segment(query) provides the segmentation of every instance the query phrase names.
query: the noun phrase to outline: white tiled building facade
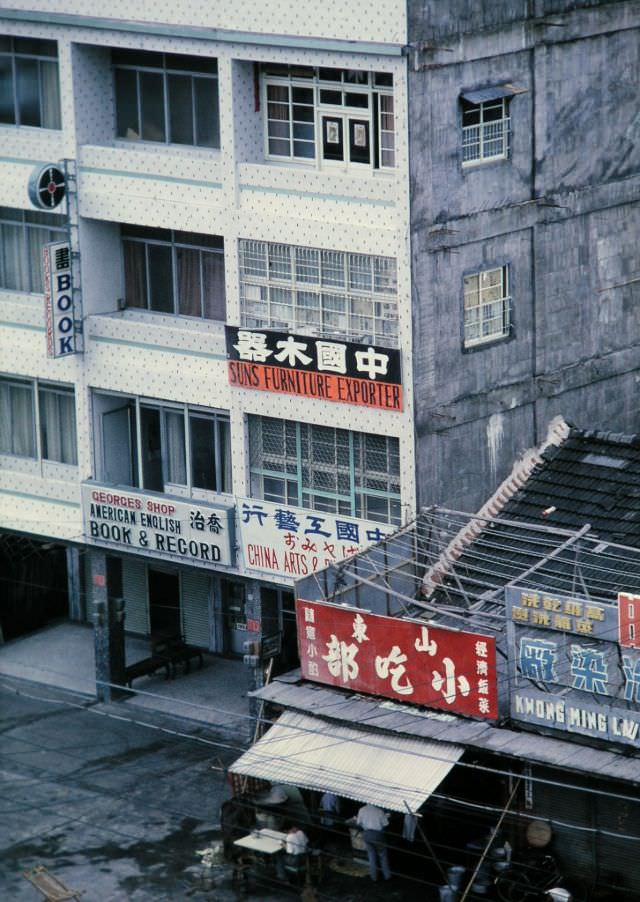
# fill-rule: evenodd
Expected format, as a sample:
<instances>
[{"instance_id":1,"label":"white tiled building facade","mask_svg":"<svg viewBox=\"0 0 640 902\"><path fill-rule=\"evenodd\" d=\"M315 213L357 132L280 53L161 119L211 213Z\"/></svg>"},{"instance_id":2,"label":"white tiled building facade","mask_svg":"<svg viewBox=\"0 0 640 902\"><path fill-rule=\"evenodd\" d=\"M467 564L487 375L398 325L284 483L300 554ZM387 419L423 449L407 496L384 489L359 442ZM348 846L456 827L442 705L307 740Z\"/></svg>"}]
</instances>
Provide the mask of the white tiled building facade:
<instances>
[{"instance_id":1,"label":"white tiled building facade","mask_svg":"<svg viewBox=\"0 0 640 902\"><path fill-rule=\"evenodd\" d=\"M397 1L371 5L300 0L260 4L177 0L134 5L112 1L102 17L90 0L15 1L0 16L0 169L2 176L0 287L0 453L0 524L6 536L26 536L67 546L76 616L92 619L94 590L110 580L109 594L125 598L127 628L145 634L168 624L162 609L172 607L188 640L217 652L241 653L245 640L277 632L297 566L313 566L292 555L287 568L243 535L256 509L292 514L303 510L327 553L321 524L341 520L344 539L362 544L367 526L389 531L414 515L415 499L411 339L405 4ZM402 409L387 409L229 385L225 324L250 332L247 361L257 362L255 337L270 329L304 338L400 351ZM44 243L61 240L71 243L78 353L52 358L47 352L40 250ZM51 212L34 207L26 188L33 173L53 162L67 174L67 198ZM197 525L197 514L223 523L223 533ZM138 533L142 526L165 536L149 547ZM217 540L223 552L205 551L193 536L200 530L208 547ZM145 509L164 519L139 521Z\"/></svg>"}]
</instances>

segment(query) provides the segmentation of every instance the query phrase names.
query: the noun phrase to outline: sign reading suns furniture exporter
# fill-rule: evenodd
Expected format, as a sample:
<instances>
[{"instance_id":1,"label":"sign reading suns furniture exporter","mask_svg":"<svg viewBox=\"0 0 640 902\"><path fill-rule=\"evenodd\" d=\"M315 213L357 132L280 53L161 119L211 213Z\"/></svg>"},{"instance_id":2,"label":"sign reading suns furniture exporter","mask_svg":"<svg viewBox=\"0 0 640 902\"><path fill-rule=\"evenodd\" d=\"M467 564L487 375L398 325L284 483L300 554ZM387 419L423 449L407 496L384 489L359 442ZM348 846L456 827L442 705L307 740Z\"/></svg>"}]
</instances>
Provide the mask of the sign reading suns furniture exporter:
<instances>
[{"instance_id":1,"label":"sign reading suns furniture exporter","mask_svg":"<svg viewBox=\"0 0 640 902\"><path fill-rule=\"evenodd\" d=\"M296 612L299 653L303 677L317 682L465 715L495 720L498 714L495 637L431 626L419 621L377 615L361 610L323 602L313 602L296 599Z\"/></svg>"},{"instance_id":2,"label":"sign reading suns furniture exporter","mask_svg":"<svg viewBox=\"0 0 640 902\"><path fill-rule=\"evenodd\" d=\"M509 654L511 718L517 720L582 736L640 747L640 649L633 643L637 626L634 596L622 592L618 605L596 602L591 599L548 592L508 587L505 592ZM618 610L621 604L633 605L631 610Z\"/></svg>"},{"instance_id":3,"label":"sign reading suns furniture exporter","mask_svg":"<svg viewBox=\"0 0 640 902\"><path fill-rule=\"evenodd\" d=\"M178 498L174 496L144 493L85 482L82 486L82 502L85 538L87 543L117 550L207 567L235 564L233 549L233 506L215 505Z\"/></svg>"},{"instance_id":4,"label":"sign reading suns furniture exporter","mask_svg":"<svg viewBox=\"0 0 640 902\"><path fill-rule=\"evenodd\" d=\"M225 326L229 381L233 387L294 395L359 406L399 412L403 410L400 357L400 352L396 349L273 331Z\"/></svg>"}]
</instances>

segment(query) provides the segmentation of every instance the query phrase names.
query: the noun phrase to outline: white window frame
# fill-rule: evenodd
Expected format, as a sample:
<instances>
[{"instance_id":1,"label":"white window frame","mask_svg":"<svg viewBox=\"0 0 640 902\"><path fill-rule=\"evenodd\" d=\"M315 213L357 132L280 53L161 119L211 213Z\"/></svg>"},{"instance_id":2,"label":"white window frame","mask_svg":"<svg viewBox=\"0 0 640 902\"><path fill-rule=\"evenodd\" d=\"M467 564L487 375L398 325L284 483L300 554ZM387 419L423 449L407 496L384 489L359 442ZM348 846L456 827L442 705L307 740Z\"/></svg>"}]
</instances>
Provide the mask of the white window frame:
<instances>
[{"instance_id":1,"label":"white window frame","mask_svg":"<svg viewBox=\"0 0 640 902\"><path fill-rule=\"evenodd\" d=\"M36 294L43 294L43 280L42 249L46 243L68 239L68 232L65 216L58 214L41 211L16 209L7 207L0 207L0 291L22 292ZM18 266L15 266L16 261L10 261L9 256L11 244L6 235L6 229L14 229L18 231L19 253ZM18 284L8 284L11 262L19 277ZM40 250L35 255L30 239L35 235L41 239L34 246ZM33 256L37 256L37 261L33 261Z\"/></svg>"},{"instance_id":2,"label":"white window frame","mask_svg":"<svg viewBox=\"0 0 640 902\"><path fill-rule=\"evenodd\" d=\"M392 258L241 239L239 245L241 324L248 328L278 328L320 337L334 338L338 335L345 340L359 342L365 341L385 347L398 347L398 305L396 260ZM283 315L285 308L289 308L288 317Z\"/></svg>"},{"instance_id":3,"label":"white window frame","mask_svg":"<svg viewBox=\"0 0 640 902\"><path fill-rule=\"evenodd\" d=\"M61 111L58 54L57 42L50 39L45 40L18 36L13 37L4 35L0 38L9 45L6 49L0 49L0 55L8 58L10 63L13 100L14 122L0 122L0 126L21 127L57 130L61 130ZM37 65L39 124L24 123L18 92L18 66L21 61L29 61ZM42 52L38 53L31 50L20 49L23 43L38 45L56 44L55 54L46 53L43 45L41 48ZM50 96L45 98L45 78L43 69L45 65L55 67L51 69L51 79L48 89ZM47 124L41 124L48 119Z\"/></svg>"},{"instance_id":4,"label":"white window frame","mask_svg":"<svg viewBox=\"0 0 640 902\"><path fill-rule=\"evenodd\" d=\"M30 392L30 402L31 442L34 454L21 454L12 449L8 450L0 447L0 455L68 467L76 467L78 463L77 430L77 424L75 400L75 389L73 385L2 374L0 378L0 385L8 385ZM73 452L73 459L64 461L52 456L44 456L42 431L44 418L41 409L41 392L47 392L60 395L71 399L73 416L71 425L73 434L70 446ZM55 425L59 432L65 429L65 424L59 421ZM14 433L12 421L10 427L10 434Z\"/></svg>"},{"instance_id":5,"label":"white window frame","mask_svg":"<svg viewBox=\"0 0 640 902\"><path fill-rule=\"evenodd\" d=\"M510 151L511 120L509 108L511 97L507 96L485 101L476 104L462 98L462 102L476 109L462 109L462 167L468 167L482 164L488 162L508 158ZM465 116L477 111L479 118L478 124L465 125ZM487 113L500 107L501 115L497 118L487 119ZM471 154L471 147L478 149ZM494 149L499 143L499 150Z\"/></svg>"},{"instance_id":6,"label":"white window frame","mask_svg":"<svg viewBox=\"0 0 640 902\"><path fill-rule=\"evenodd\" d=\"M509 267L505 265L468 274L463 278L464 294L463 307L464 347L469 348L506 338L511 334L511 307L512 301L509 291Z\"/></svg>"},{"instance_id":7,"label":"white window frame","mask_svg":"<svg viewBox=\"0 0 640 902\"><path fill-rule=\"evenodd\" d=\"M267 160L283 161L320 168L335 168L393 172L397 163L394 88L377 82L392 77L390 73L361 70L308 68L309 75L295 74L302 67L289 67L289 74L270 74L266 66L261 73L261 96L264 130L264 153ZM322 116L342 119L344 158L340 160L324 159L322 152ZM369 126L370 158L368 163L349 160L348 124L350 120L366 120ZM295 155L293 127L293 105L313 106L313 118L308 121L300 119L297 124L313 125L314 139L298 138L298 142L313 145L313 156ZM287 88L288 120L269 119L269 90L270 86ZM289 122L289 138L275 137L289 142L289 154L275 153L270 150L269 122ZM294 104L293 92L297 87L312 91L312 104ZM346 105L346 94L359 94L367 97L367 107ZM324 102L321 94L331 91L341 94L342 103ZM330 80L322 74L328 72L341 73L340 80ZM362 76L362 83L347 81L351 76ZM376 165L376 147L378 151L378 161ZM394 128L389 128L390 120Z\"/></svg>"}]
</instances>

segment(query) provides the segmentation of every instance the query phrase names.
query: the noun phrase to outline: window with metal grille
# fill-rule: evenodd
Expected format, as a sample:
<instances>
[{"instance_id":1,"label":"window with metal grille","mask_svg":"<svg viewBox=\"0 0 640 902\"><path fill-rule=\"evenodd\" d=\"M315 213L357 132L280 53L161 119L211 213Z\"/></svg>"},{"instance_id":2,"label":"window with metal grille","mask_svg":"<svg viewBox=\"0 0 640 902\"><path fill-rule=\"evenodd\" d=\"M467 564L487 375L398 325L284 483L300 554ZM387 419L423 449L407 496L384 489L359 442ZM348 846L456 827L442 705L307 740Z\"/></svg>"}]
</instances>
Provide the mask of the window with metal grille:
<instances>
[{"instance_id":1,"label":"window with metal grille","mask_svg":"<svg viewBox=\"0 0 640 902\"><path fill-rule=\"evenodd\" d=\"M101 454L96 454L97 460L101 457L100 478L107 482L134 486L153 491L181 494L230 493L232 488L229 414L176 404L172 405L119 395L109 395L96 392L94 398L97 432L101 442Z\"/></svg>"},{"instance_id":2,"label":"window with metal grille","mask_svg":"<svg viewBox=\"0 0 640 902\"><path fill-rule=\"evenodd\" d=\"M393 258L372 256L247 240L239 240L242 325L251 328L272 328L325 337L337 337L356 342L370 342L383 346L398 347L397 283L396 262Z\"/></svg>"},{"instance_id":3,"label":"window with metal grille","mask_svg":"<svg viewBox=\"0 0 640 902\"><path fill-rule=\"evenodd\" d=\"M473 103L462 97L463 164L469 164L508 157L510 144L510 132L509 97L501 97L484 102Z\"/></svg>"},{"instance_id":4,"label":"window with metal grille","mask_svg":"<svg viewBox=\"0 0 640 902\"><path fill-rule=\"evenodd\" d=\"M398 524L401 516L399 446L399 439L327 427L256 416L249 416L251 495L268 501L376 521Z\"/></svg>"},{"instance_id":5,"label":"window with metal grille","mask_svg":"<svg viewBox=\"0 0 640 902\"><path fill-rule=\"evenodd\" d=\"M262 68L267 156L309 162L364 166L374 169L388 169L395 167L396 159L393 77L390 73L266 64Z\"/></svg>"},{"instance_id":6,"label":"window with metal grille","mask_svg":"<svg viewBox=\"0 0 640 902\"><path fill-rule=\"evenodd\" d=\"M221 237L132 226L121 226L124 257L125 289L126 305L163 313L225 321L226 311L224 265L224 243Z\"/></svg>"},{"instance_id":7,"label":"window with metal grille","mask_svg":"<svg viewBox=\"0 0 640 902\"><path fill-rule=\"evenodd\" d=\"M1 377L0 382L0 454L31 458L73 465L77 464L77 454L75 396L73 387L36 380L26 380Z\"/></svg>"},{"instance_id":8,"label":"window with metal grille","mask_svg":"<svg viewBox=\"0 0 640 902\"><path fill-rule=\"evenodd\" d=\"M114 49L111 54L114 70L116 110L116 133L118 137L135 141L143 141L220 148L217 60L211 58L130 50Z\"/></svg>"},{"instance_id":9,"label":"window with metal grille","mask_svg":"<svg viewBox=\"0 0 640 902\"><path fill-rule=\"evenodd\" d=\"M43 281L42 250L44 245L50 242L64 240L67 236L65 216L46 212L25 211L0 206L0 289L40 293L44 292Z\"/></svg>"},{"instance_id":10,"label":"window with metal grille","mask_svg":"<svg viewBox=\"0 0 640 902\"><path fill-rule=\"evenodd\" d=\"M56 129L61 129L60 101L57 41L28 38L12 37L0 35L0 124Z\"/></svg>"},{"instance_id":11,"label":"window with metal grille","mask_svg":"<svg viewBox=\"0 0 640 902\"><path fill-rule=\"evenodd\" d=\"M494 269L481 271L464 277L464 346L468 347L508 336L511 328L511 299L508 293L508 267L504 266Z\"/></svg>"}]
</instances>

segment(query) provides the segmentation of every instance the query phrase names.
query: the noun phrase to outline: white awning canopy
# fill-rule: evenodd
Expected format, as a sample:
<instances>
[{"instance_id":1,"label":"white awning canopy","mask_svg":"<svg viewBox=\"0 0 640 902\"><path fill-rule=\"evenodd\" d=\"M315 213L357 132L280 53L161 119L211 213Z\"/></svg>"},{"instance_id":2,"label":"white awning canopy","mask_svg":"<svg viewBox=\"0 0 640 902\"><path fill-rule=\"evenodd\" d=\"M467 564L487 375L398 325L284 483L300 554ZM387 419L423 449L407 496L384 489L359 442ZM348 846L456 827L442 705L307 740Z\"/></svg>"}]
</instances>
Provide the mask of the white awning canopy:
<instances>
[{"instance_id":1,"label":"white awning canopy","mask_svg":"<svg viewBox=\"0 0 640 902\"><path fill-rule=\"evenodd\" d=\"M230 772L319 791L331 791L340 796L401 812L416 812L439 785L465 751L461 746L373 732L326 721L309 715L286 711L260 740L231 766Z\"/></svg>"}]
</instances>

